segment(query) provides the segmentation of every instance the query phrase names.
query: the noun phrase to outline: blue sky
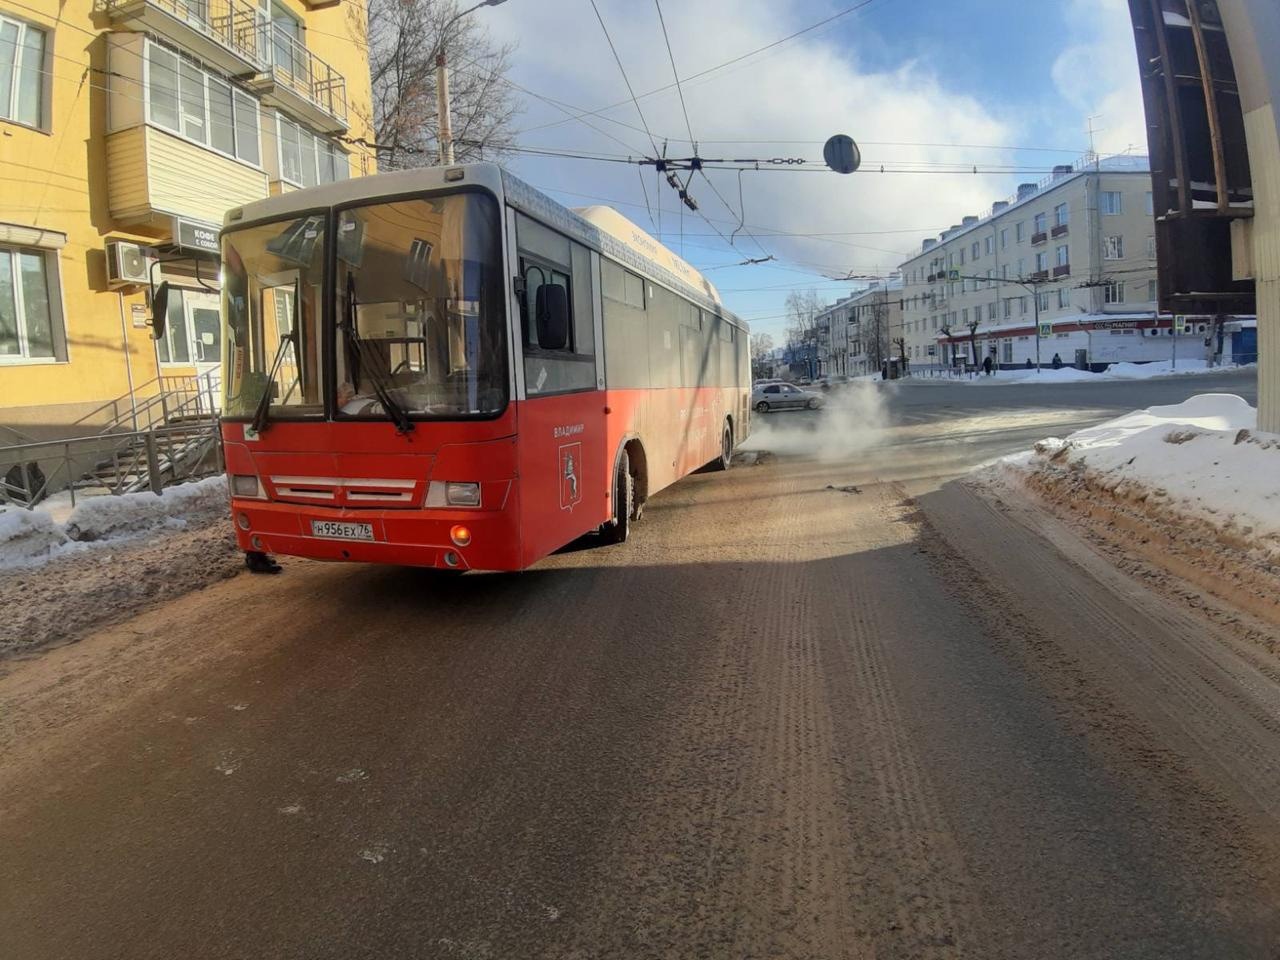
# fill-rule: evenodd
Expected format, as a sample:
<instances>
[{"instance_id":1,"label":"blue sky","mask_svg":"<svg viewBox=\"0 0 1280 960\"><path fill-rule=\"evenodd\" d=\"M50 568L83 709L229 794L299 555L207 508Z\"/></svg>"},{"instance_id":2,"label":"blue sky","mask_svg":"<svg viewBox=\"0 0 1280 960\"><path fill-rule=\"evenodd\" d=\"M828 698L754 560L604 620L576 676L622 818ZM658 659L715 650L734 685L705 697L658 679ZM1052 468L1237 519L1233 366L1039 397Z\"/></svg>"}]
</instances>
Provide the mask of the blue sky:
<instances>
[{"instance_id":1,"label":"blue sky","mask_svg":"<svg viewBox=\"0 0 1280 960\"><path fill-rule=\"evenodd\" d=\"M743 175L740 202L754 240L739 232L732 247L725 241L737 224L740 207L738 175L720 170L690 187L710 223L681 208L672 190L648 169L643 190L636 165L519 155L510 164L517 173L570 206L607 201L653 234L661 217L663 240L717 283L727 307L752 321L753 328L782 339L785 295L792 289L814 289L831 301L858 286L824 277L889 272L925 237L1011 193L1019 181L1037 179L1055 163L1072 161L1088 147L1087 118L1093 116L1102 153L1135 146L1145 153L1135 59L1125 0L970 0L962 5L926 0L874 0L864 9L748 60L683 85L688 126L676 92L642 95L672 81L672 69L653 0L596 0L644 113L630 103L588 119L595 129L530 94L516 125L520 147L623 157L654 153L649 139L696 137L703 156L820 158L824 138L846 132L862 145L865 168L852 176L774 171ZM477 13L498 40L517 42L512 79L535 94L591 111L628 97L626 87L589 0L509 0ZM666 0L662 7L679 76L685 78L801 29L853 4L853 0L779 3L762 0ZM778 259L767 265L731 266L767 252ZM671 155L689 154L689 144L671 141ZM878 173L880 163L892 171L930 169L929 173Z\"/></svg>"}]
</instances>

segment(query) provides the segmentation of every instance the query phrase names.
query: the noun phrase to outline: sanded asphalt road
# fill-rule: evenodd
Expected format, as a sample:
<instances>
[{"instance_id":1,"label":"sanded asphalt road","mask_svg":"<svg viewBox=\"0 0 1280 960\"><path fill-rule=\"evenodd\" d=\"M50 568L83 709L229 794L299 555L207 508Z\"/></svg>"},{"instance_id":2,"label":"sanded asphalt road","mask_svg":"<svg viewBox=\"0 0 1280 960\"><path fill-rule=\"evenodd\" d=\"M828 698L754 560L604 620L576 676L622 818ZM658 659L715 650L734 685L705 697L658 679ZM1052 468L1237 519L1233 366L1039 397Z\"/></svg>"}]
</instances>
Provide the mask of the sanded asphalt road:
<instances>
[{"instance_id":1,"label":"sanded asphalt road","mask_svg":"<svg viewBox=\"0 0 1280 960\"><path fill-rule=\"evenodd\" d=\"M1213 388L1248 393L1247 376L1160 382L1044 403L1025 387L905 386L879 392L885 429L835 458L777 456L685 480L653 500L628 545L563 552L521 575L476 575L442 583L414 571L290 562L279 578L242 576L165 604L74 644L5 667L0 698L0 956L17 958L850 957L1274 958L1280 938L1280 668L1242 651L1191 612L1173 610L1018 502L996 503L947 475L1071 424ZM826 440L820 420L779 414L764 434Z\"/></svg>"}]
</instances>

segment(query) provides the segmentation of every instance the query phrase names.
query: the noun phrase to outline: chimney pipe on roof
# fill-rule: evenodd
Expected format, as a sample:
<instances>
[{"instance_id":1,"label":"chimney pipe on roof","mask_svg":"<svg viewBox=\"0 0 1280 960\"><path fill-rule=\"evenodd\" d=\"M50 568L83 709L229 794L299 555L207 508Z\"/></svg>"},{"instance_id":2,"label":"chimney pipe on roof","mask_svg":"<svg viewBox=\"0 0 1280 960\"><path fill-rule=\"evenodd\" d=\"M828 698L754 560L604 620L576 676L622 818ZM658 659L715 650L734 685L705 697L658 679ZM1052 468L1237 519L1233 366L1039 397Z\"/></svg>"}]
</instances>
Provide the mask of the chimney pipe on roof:
<instances>
[{"instance_id":1,"label":"chimney pipe on roof","mask_svg":"<svg viewBox=\"0 0 1280 960\"><path fill-rule=\"evenodd\" d=\"M1053 167L1052 176L1055 180L1073 173L1073 166L1069 164L1063 165L1056 165Z\"/></svg>"},{"instance_id":2,"label":"chimney pipe on roof","mask_svg":"<svg viewBox=\"0 0 1280 960\"><path fill-rule=\"evenodd\" d=\"M962 225L965 227L971 226L977 223L979 218L976 216L965 216L962 221Z\"/></svg>"},{"instance_id":3,"label":"chimney pipe on roof","mask_svg":"<svg viewBox=\"0 0 1280 960\"><path fill-rule=\"evenodd\" d=\"M1006 209L1009 205L1008 201L1003 200L1001 201L996 201L992 206L992 214L993 216Z\"/></svg>"},{"instance_id":4,"label":"chimney pipe on roof","mask_svg":"<svg viewBox=\"0 0 1280 960\"><path fill-rule=\"evenodd\" d=\"M1018 185L1016 196L1019 202L1031 196L1037 192L1037 186L1033 183L1023 183Z\"/></svg>"}]
</instances>

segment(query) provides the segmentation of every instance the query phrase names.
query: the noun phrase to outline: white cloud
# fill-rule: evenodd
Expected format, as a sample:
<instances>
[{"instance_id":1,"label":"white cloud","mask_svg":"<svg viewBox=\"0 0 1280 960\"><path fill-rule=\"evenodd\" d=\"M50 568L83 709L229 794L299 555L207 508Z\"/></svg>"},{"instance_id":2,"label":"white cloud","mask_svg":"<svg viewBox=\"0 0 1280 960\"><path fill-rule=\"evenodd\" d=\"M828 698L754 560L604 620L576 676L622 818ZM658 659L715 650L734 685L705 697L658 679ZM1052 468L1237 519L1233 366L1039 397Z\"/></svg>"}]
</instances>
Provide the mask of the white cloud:
<instances>
[{"instance_id":1,"label":"white cloud","mask_svg":"<svg viewBox=\"0 0 1280 960\"><path fill-rule=\"evenodd\" d=\"M1122 152L1131 147L1142 153L1147 149L1144 112L1130 14L1126 0L1069 0L1065 11L1069 42L1053 64L1052 75L1056 88L1067 103L1084 117L1096 116L1096 149L1101 153Z\"/></svg>"},{"instance_id":2,"label":"white cloud","mask_svg":"<svg viewBox=\"0 0 1280 960\"><path fill-rule=\"evenodd\" d=\"M1013 163L1009 153L909 145L950 143L1004 145L1015 142L1012 128L970 93L953 88L925 62L906 62L889 71L869 70L859 61L857 16L684 86L690 121L704 157L821 156L821 141L833 133L847 133L863 143L864 169L856 175L767 172L744 175L747 223L805 234L863 231L868 235L842 237L844 244L806 238L766 238L761 242L781 259L836 271L885 272L897 266L925 237L971 213L979 213L1008 191L1008 177L979 174L880 174L876 167L927 166L960 161L994 164ZM544 0L505 4L486 15L497 38L519 41L514 78L532 90L589 108L626 98L626 87L586 0ZM823 16L823 7L750 0L702 0L663 5L677 67L685 77L782 37ZM637 94L672 82L671 68L653 4L597 0ZM517 166L537 185L642 202L636 170L612 164L522 160ZM522 133L521 144L614 153L651 152L646 134L592 119L633 148L629 149L575 122ZM654 137L688 137L675 90L640 100ZM705 213L720 220L730 217L709 187L696 179L690 189ZM527 128L562 120L564 116L528 97L529 111L518 125ZM758 268L710 274L722 287L747 287L766 272ZM736 208L739 188L734 173L710 173L720 191ZM686 248L687 259L703 264L731 261L734 253ZM725 297L731 307L749 312L775 297ZM676 220L674 195L664 183L664 229ZM686 212L683 225L687 234L710 234L706 224ZM609 117L640 126L631 104L609 112ZM805 282L803 275L774 273L766 283ZM644 209L622 208L628 216L647 227ZM697 244L724 248L717 238L699 237ZM759 254L750 241L738 241L745 254ZM672 155L688 150L688 144L672 142ZM651 198L656 188L651 169L647 176ZM810 143L765 143L779 140L817 141ZM872 234L908 228L920 232Z\"/></svg>"}]
</instances>

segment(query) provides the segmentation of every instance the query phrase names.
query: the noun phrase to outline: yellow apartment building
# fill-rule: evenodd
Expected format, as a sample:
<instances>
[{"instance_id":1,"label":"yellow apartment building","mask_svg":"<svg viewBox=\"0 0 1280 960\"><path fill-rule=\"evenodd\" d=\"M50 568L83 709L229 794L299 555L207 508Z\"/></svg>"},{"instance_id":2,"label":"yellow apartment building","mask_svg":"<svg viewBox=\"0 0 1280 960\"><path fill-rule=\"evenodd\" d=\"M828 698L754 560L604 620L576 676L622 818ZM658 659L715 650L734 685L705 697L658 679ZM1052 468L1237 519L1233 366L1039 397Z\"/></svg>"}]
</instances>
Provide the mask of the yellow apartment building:
<instances>
[{"instance_id":1,"label":"yellow apartment building","mask_svg":"<svg viewBox=\"0 0 1280 960\"><path fill-rule=\"evenodd\" d=\"M373 151L352 141L373 142L365 5L356 0L0 0L0 444L96 432L114 421L123 426L131 403L201 374L215 378L219 359L217 234L225 209L282 191L373 172ZM165 335L156 341L149 325L149 290L166 279L172 286Z\"/></svg>"}]
</instances>

